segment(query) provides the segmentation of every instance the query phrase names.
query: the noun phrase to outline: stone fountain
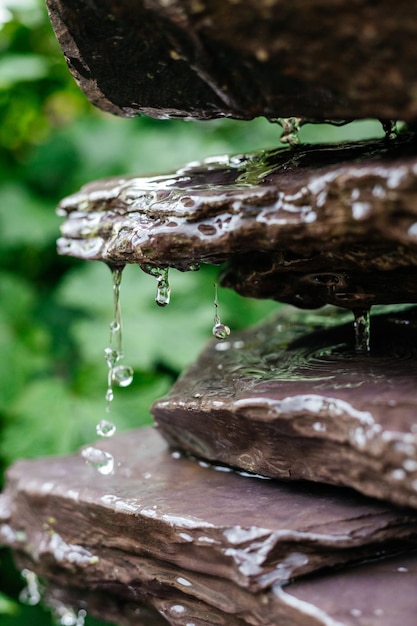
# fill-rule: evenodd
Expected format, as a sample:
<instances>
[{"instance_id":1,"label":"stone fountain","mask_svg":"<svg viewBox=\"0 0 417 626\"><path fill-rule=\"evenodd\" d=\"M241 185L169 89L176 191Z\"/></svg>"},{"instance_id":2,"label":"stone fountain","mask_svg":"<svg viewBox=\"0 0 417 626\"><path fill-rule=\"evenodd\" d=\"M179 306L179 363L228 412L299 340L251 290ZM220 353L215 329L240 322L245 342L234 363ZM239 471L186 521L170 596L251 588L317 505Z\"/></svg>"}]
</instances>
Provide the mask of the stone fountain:
<instances>
[{"instance_id":1,"label":"stone fountain","mask_svg":"<svg viewBox=\"0 0 417 626\"><path fill-rule=\"evenodd\" d=\"M61 202L59 211L64 217L59 253L107 263L118 277L125 264L134 263L157 278L162 305L168 293L168 269L195 270L203 263L222 264L221 283L246 296L274 299L308 311L288 307L256 328L229 335L223 326L222 342L212 341L169 393L152 407L156 427L119 435L100 443L101 451L118 460L112 472L103 476L77 456L17 462L9 471L7 487L1 498L1 541L13 547L18 562L47 581L47 600L54 606L72 605L121 624L191 626L374 626L415 626L417 567L417 310L417 155L415 127L417 116L417 7L408 2L351 2L260 0L170 0L79 2L48 0L51 19L72 73L92 102L113 114L206 119L225 116L248 120L260 114L282 125L284 147L261 153L226 157L190 164L167 176L97 180ZM379 118L386 133L385 139L335 145L301 146L296 133L301 124L316 120L340 123L366 117ZM394 132L397 118L407 122L401 132Z\"/></svg>"}]
</instances>

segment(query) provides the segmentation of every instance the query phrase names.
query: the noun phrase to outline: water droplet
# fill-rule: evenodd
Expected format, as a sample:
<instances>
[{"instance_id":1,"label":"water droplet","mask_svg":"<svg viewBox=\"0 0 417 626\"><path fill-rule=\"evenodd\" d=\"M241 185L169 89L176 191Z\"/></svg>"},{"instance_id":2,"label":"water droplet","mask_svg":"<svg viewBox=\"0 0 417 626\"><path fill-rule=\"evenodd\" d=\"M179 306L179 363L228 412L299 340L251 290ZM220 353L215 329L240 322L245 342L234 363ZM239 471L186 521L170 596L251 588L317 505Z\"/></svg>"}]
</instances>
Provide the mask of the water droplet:
<instances>
[{"instance_id":1,"label":"water droplet","mask_svg":"<svg viewBox=\"0 0 417 626\"><path fill-rule=\"evenodd\" d=\"M42 598L42 591L40 583L38 578L35 573L28 569L24 569L20 572L22 577L26 582L26 587L21 591L19 595L19 599L22 604L27 604L30 606L34 606L40 602Z\"/></svg>"},{"instance_id":2,"label":"water droplet","mask_svg":"<svg viewBox=\"0 0 417 626\"><path fill-rule=\"evenodd\" d=\"M229 327L221 323L218 323L213 326L212 332L215 338L221 340L225 339L229 336L231 331Z\"/></svg>"},{"instance_id":3,"label":"water droplet","mask_svg":"<svg viewBox=\"0 0 417 626\"><path fill-rule=\"evenodd\" d=\"M26 582L26 587L22 589L19 596L19 600L24 604L28 605L33 606L39 603L42 595L39 580L36 574L32 571L28 569L22 569L21 575Z\"/></svg>"},{"instance_id":4,"label":"water droplet","mask_svg":"<svg viewBox=\"0 0 417 626\"><path fill-rule=\"evenodd\" d=\"M111 437L115 434L116 430L116 426L111 422L107 420L102 420L97 424L96 429L96 431L99 436L106 437Z\"/></svg>"},{"instance_id":5,"label":"water droplet","mask_svg":"<svg viewBox=\"0 0 417 626\"><path fill-rule=\"evenodd\" d=\"M155 300L158 305L159 306L163 307L169 304L171 291L169 283L169 267L163 268L157 267L149 264L145 264L141 266L144 271L157 279L157 290Z\"/></svg>"},{"instance_id":6,"label":"water droplet","mask_svg":"<svg viewBox=\"0 0 417 626\"><path fill-rule=\"evenodd\" d=\"M113 472L114 466L114 457L109 453L103 450L89 446L91 447L84 448L81 452L81 456L85 459L86 463L97 469L102 475L107 475Z\"/></svg>"},{"instance_id":7,"label":"water droplet","mask_svg":"<svg viewBox=\"0 0 417 626\"><path fill-rule=\"evenodd\" d=\"M113 333L113 334L117 332L121 329L121 326L119 322L117 321L112 321L109 326L110 328L111 333Z\"/></svg>"},{"instance_id":8,"label":"water droplet","mask_svg":"<svg viewBox=\"0 0 417 626\"><path fill-rule=\"evenodd\" d=\"M116 364L120 357L120 355L114 350L110 347L106 347L104 351L107 364L109 368L111 368Z\"/></svg>"},{"instance_id":9,"label":"water droplet","mask_svg":"<svg viewBox=\"0 0 417 626\"><path fill-rule=\"evenodd\" d=\"M355 345L355 349L357 353L368 353L370 349L370 309L356 309L353 311L354 317Z\"/></svg>"},{"instance_id":10,"label":"water droplet","mask_svg":"<svg viewBox=\"0 0 417 626\"><path fill-rule=\"evenodd\" d=\"M276 120L281 126L283 130L280 139L280 143L287 143L291 146L296 146L299 142L299 133L302 123L303 118L297 117L290 117L288 118L277 118Z\"/></svg>"},{"instance_id":11,"label":"water droplet","mask_svg":"<svg viewBox=\"0 0 417 626\"><path fill-rule=\"evenodd\" d=\"M106 412L110 413L110 403L114 400L113 384L124 387L129 385L133 378L133 369L129 366L115 366L123 358L122 341L122 318L120 302L120 289L123 267L110 267L112 273L113 291L113 318L110 324L110 337L109 346L105 348L104 352L108 370L107 388L105 396L106 403ZM110 435L101 435L104 436L112 436Z\"/></svg>"},{"instance_id":12,"label":"water droplet","mask_svg":"<svg viewBox=\"0 0 417 626\"><path fill-rule=\"evenodd\" d=\"M84 626L87 613L84 609L81 609L77 612L72 608L65 605L59 601L54 598L48 602L49 606L51 609L54 617L57 624L61 626Z\"/></svg>"},{"instance_id":13,"label":"water droplet","mask_svg":"<svg viewBox=\"0 0 417 626\"><path fill-rule=\"evenodd\" d=\"M215 291L214 308L215 312L214 313L214 324L212 330L213 336L220 340L226 339L230 334L230 328L222 323L219 316L218 311L219 306L218 302L217 285L215 282L214 287Z\"/></svg>"},{"instance_id":14,"label":"water droplet","mask_svg":"<svg viewBox=\"0 0 417 626\"><path fill-rule=\"evenodd\" d=\"M133 367L120 365L113 368L111 374L112 382L121 387L126 387L130 385L133 379Z\"/></svg>"}]
</instances>

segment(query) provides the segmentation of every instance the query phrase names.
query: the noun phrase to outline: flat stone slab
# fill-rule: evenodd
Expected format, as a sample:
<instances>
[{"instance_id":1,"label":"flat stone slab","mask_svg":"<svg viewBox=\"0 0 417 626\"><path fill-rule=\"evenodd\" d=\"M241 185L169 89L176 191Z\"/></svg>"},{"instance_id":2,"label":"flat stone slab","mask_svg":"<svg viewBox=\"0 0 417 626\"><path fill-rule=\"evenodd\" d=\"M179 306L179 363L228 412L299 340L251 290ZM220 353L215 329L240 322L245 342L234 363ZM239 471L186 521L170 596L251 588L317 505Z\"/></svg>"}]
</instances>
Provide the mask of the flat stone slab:
<instances>
[{"instance_id":1,"label":"flat stone slab","mask_svg":"<svg viewBox=\"0 0 417 626\"><path fill-rule=\"evenodd\" d=\"M194 269L201 263L227 263L222 282L245 296L274 299L304 308L333 304L353 309L398 302L417 302L417 157L414 136L406 133L391 142L377 141L338 145L310 146L216 159L190 164L171 175L148 178L113 178L91 183L61 202L58 211L66 217L58 244L59 254L104 261L113 267L137 262L143 269L175 267L181 270Z\"/></svg>"},{"instance_id":2,"label":"flat stone slab","mask_svg":"<svg viewBox=\"0 0 417 626\"><path fill-rule=\"evenodd\" d=\"M360 565L300 579L287 586L276 585L264 595L270 614L266 622L258 614L256 624L277 624L284 626L392 626L398 623L402 626L415 626L415 617L417 613L417 599L415 591L417 583L417 552L412 552L365 563ZM196 602L190 597L183 599L183 604L173 604L175 597L170 604L161 602L161 614L142 605L138 607L137 602L117 601L112 594L100 592L84 592L80 590L48 586L47 600L53 605L59 602L67 606L87 608L88 613L123 626L162 626L169 623L174 626L192 624L196 626L239 625L246 624L241 620L237 621L229 614L222 614L200 601Z\"/></svg>"},{"instance_id":3,"label":"flat stone slab","mask_svg":"<svg viewBox=\"0 0 417 626\"><path fill-rule=\"evenodd\" d=\"M157 118L178 117L205 119L228 116L246 120L261 115L270 118L294 116L321 119L379 118L413 120L417 118L417 52L414 44L417 36L417 8L413 2L402 0L394 8L389 0L372 3L362 0L355 2L354 11L350 0L296 0L290 3L279 0L197 0L103 0L98 4L85 0L47 0L51 20L71 71L88 98L102 109L125 117L143 113Z\"/></svg>"},{"instance_id":4,"label":"flat stone slab","mask_svg":"<svg viewBox=\"0 0 417 626\"><path fill-rule=\"evenodd\" d=\"M348 490L304 484L288 484L239 474L220 467L211 467L169 452L164 441L155 430L148 428L120 435L96 445L115 457L115 473L105 476L86 464L80 455L17 462L9 471L6 489L0 499L1 522L0 535L2 543L13 547L20 564L33 570L54 587L71 590L80 589L83 597L90 592L107 594L109 602L150 606L175 626L190 624L270 624L272 615L292 615L292 605L273 590L288 580L330 565L337 565L416 545L416 514L410 509L396 509Z\"/></svg>"},{"instance_id":5,"label":"flat stone slab","mask_svg":"<svg viewBox=\"0 0 417 626\"><path fill-rule=\"evenodd\" d=\"M310 315L289 310L251 330L231 335L228 341L209 344L200 357L178 381L167 396L154 404L152 411L161 431L171 445L202 458L272 477L293 480L303 479L351 487L365 494L417 508L417 314L414 308L403 312L371 316L370 354L355 354L353 324L338 324L337 310L329 309Z\"/></svg>"}]
</instances>

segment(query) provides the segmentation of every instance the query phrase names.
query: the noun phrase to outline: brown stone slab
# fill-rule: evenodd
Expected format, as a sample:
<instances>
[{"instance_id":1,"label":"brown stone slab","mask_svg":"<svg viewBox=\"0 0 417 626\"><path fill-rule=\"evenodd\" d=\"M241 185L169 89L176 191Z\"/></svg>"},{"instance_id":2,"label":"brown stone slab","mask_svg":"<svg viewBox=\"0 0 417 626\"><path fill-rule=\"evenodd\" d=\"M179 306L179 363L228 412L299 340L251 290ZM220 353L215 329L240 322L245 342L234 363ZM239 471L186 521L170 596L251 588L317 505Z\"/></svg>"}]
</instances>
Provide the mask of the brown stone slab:
<instances>
[{"instance_id":1,"label":"brown stone slab","mask_svg":"<svg viewBox=\"0 0 417 626\"><path fill-rule=\"evenodd\" d=\"M208 467L169 452L163 439L152 429L143 429L98 442L100 447L115 456L115 473L105 476L85 464L81 456L20 461L9 470L6 490L1 497L1 541L15 550L20 564L31 568L54 586L104 592L123 602L149 605L157 609L171 624L223 624L237 625L249 623L269 624L277 605L276 596L269 591L273 585L323 567L347 562L414 544L416 540L416 516L412 510L396 509L346 490L322 486L287 484L240 475L220 467Z\"/></svg>"},{"instance_id":2,"label":"brown stone slab","mask_svg":"<svg viewBox=\"0 0 417 626\"><path fill-rule=\"evenodd\" d=\"M394 626L399 623L403 626L415 626L417 613L417 553L413 552L409 554L393 557L340 571L332 572L325 576L314 576L283 588L275 587L275 592L281 601L292 607L294 619L280 622L280 626L300 626L304 624L320 624L320 626Z\"/></svg>"},{"instance_id":3,"label":"brown stone slab","mask_svg":"<svg viewBox=\"0 0 417 626\"><path fill-rule=\"evenodd\" d=\"M224 284L247 296L274 299L305 308L319 307L327 303L354 309L379 304L417 301L417 171L416 144L410 135L406 134L391 142L380 141L341 145L311 146L216 159L188 165L171 175L148 178L115 178L91 183L61 202L58 213L66 217L58 244L59 253L86 259L98 259L117 266L137 262L145 269L170 266L183 270L197 267L201 263L220 263L228 261L223 278Z\"/></svg>"},{"instance_id":4,"label":"brown stone slab","mask_svg":"<svg viewBox=\"0 0 417 626\"><path fill-rule=\"evenodd\" d=\"M161 431L172 446L186 450L199 457L277 478L310 480L352 487L363 493L404 505L417 506L417 325L416 308L398 314L374 315L371 319L371 350L369 354L355 354L353 324L337 325L336 309L330 309L310 316L291 310L251 330L231 335L226 342L210 344L176 384L166 398L156 402L152 411Z\"/></svg>"},{"instance_id":5,"label":"brown stone slab","mask_svg":"<svg viewBox=\"0 0 417 626\"><path fill-rule=\"evenodd\" d=\"M321 119L380 118L413 120L417 115L417 53L414 45L417 35L417 9L414 2L398 0L395 7L387 0L377 2L338 0L248 0L244 2L219 0L108 0L93 3L86 0L47 0L51 20L71 71L89 99L104 110L124 116L133 116L142 113L160 118L177 117L205 119L225 116L246 119L262 115L270 118L294 116Z\"/></svg>"}]
</instances>

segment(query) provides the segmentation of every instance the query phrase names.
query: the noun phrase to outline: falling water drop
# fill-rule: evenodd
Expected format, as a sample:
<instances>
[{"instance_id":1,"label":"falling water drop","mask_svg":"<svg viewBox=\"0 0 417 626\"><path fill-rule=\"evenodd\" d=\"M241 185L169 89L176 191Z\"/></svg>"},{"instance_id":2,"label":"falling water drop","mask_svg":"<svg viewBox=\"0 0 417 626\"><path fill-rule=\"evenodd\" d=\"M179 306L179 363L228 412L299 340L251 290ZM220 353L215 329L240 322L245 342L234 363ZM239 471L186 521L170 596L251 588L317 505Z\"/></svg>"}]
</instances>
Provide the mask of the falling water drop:
<instances>
[{"instance_id":1,"label":"falling water drop","mask_svg":"<svg viewBox=\"0 0 417 626\"><path fill-rule=\"evenodd\" d=\"M126 387L130 385L133 379L133 375L134 373L132 367L128 366L120 365L112 368L112 382L121 387Z\"/></svg>"},{"instance_id":2,"label":"falling water drop","mask_svg":"<svg viewBox=\"0 0 417 626\"><path fill-rule=\"evenodd\" d=\"M36 574L32 571L28 569L24 569L21 571L21 575L26 582L26 586L21 590L19 597L20 602L28 605L33 606L39 603L41 599L41 590L39 580Z\"/></svg>"},{"instance_id":3,"label":"falling water drop","mask_svg":"<svg viewBox=\"0 0 417 626\"><path fill-rule=\"evenodd\" d=\"M112 422L103 419L97 424L96 429L97 435L101 436L102 437L111 437L115 434L116 430L116 426Z\"/></svg>"},{"instance_id":4,"label":"falling water drop","mask_svg":"<svg viewBox=\"0 0 417 626\"><path fill-rule=\"evenodd\" d=\"M123 387L128 386L131 382L133 378L133 369L129 366L116 365L123 359L122 336L122 318L120 302L120 289L123 267L110 267L112 273L113 289L113 318L109 325L110 329L110 335L109 346L105 348L104 353L108 369L107 389L105 394L106 404L106 412L110 413L110 405L114 397L113 384Z\"/></svg>"},{"instance_id":5,"label":"falling water drop","mask_svg":"<svg viewBox=\"0 0 417 626\"><path fill-rule=\"evenodd\" d=\"M370 349L370 309L356 309L353 311L354 317L355 345L355 349L357 353L368 353Z\"/></svg>"},{"instance_id":6,"label":"falling water drop","mask_svg":"<svg viewBox=\"0 0 417 626\"><path fill-rule=\"evenodd\" d=\"M212 333L214 337L220 340L226 339L230 334L230 328L222 323L221 324L220 318L218 313L219 303L218 305L217 283L214 284L215 292L214 307L215 311L214 316L214 324L212 329Z\"/></svg>"},{"instance_id":7,"label":"falling water drop","mask_svg":"<svg viewBox=\"0 0 417 626\"><path fill-rule=\"evenodd\" d=\"M114 457L109 453L103 450L90 446L81 450L81 456L85 459L86 463L97 469L98 472L104 475L107 475L113 472L114 466Z\"/></svg>"},{"instance_id":8,"label":"falling water drop","mask_svg":"<svg viewBox=\"0 0 417 626\"><path fill-rule=\"evenodd\" d=\"M215 337L220 340L226 339L230 334L230 328L222 323L219 323L214 325L212 332L214 336Z\"/></svg>"}]
</instances>

